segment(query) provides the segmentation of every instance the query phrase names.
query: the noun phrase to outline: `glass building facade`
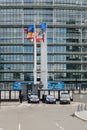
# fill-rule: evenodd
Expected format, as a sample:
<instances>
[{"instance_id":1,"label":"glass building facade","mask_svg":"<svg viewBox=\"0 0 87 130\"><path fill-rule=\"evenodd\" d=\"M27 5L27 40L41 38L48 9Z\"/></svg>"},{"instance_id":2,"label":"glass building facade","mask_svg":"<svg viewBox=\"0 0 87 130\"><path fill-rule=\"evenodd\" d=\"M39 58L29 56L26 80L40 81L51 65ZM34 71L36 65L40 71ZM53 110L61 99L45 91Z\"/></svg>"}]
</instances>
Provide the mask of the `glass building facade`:
<instances>
[{"instance_id":1,"label":"glass building facade","mask_svg":"<svg viewBox=\"0 0 87 130\"><path fill-rule=\"evenodd\" d=\"M0 0L0 83L7 83L11 84L15 81L27 81L32 82L34 79L33 73L34 63L34 43L26 39L26 35L24 34L24 30L27 26L32 24L35 23L38 29L38 25L42 22L46 22L47 24L47 57L48 77L48 81L64 81L67 87L67 85L72 86L76 84L76 82L79 84L87 82L87 0ZM38 72L36 76L40 78L40 57L39 52L40 54L40 49L41 48L37 47L38 56L37 58L37 62L39 62L37 69Z\"/></svg>"}]
</instances>

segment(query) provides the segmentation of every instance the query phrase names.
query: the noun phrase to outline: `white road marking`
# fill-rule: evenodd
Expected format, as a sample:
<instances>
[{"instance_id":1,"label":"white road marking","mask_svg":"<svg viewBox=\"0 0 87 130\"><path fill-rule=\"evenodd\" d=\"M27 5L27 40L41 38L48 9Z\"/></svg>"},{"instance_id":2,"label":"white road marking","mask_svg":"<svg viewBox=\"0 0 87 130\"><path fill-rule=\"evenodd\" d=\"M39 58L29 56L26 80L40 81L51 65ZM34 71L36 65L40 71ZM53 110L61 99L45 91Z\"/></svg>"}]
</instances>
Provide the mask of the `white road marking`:
<instances>
[{"instance_id":1,"label":"white road marking","mask_svg":"<svg viewBox=\"0 0 87 130\"><path fill-rule=\"evenodd\" d=\"M19 130L21 130L21 124L19 122L18 129Z\"/></svg>"},{"instance_id":2,"label":"white road marking","mask_svg":"<svg viewBox=\"0 0 87 130\"><path fill-rule=\"evenodd\" d=\"M59 128L63 130L64 130L64 128L60 126Z\"/></svg>"},{"instance_id":3,"label":"white road marking","mask_svg":"<svg viewBox=\"0 0 87 130\"><path fill-rule=\"evenodd\" d=\"M63 130L65 129L56 122L56 126L60 129Z\"/></svg>"},{"instance_id":4,"label":"white road marking","mask_svg":"<svg viewBox=\"0 0 87 130\"><path fill-rule=\"evenodd\" d=\"M59 127L59 125L56 121L56 126Z\"/></svg>"}]
</instances>

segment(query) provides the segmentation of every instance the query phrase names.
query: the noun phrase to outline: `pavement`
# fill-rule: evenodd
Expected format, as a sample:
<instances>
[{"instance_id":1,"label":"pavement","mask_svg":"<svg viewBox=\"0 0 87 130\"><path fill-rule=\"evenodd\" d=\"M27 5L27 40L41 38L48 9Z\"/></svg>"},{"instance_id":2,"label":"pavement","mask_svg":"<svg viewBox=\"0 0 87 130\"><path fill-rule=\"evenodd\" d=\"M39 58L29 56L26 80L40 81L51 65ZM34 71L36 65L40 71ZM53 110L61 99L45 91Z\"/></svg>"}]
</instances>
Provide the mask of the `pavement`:
<instances>
[{"instance_id":1,"label":"pavement","mask_svg":"<svg viewBox=\"0 0 87 130\"><path fill-rule=\"evenodd\" d=\"M3 107L10 106L8 107L12 106L16 106L20 105L20 102L10 102L6 101L8 102L0 102L0 106Z\"/></svg>"},{"instance_id":2,"label":"pavement","mask_svg":"<svg viewBox=\"0 0 87 130\"><path fill-rule=\"evenodd\" d=\"M76 110L75 115L76 117L84 121L87 121L87 110L82 110L84 111L82 111L77 112Z\"/></svg>"}]
</instances>

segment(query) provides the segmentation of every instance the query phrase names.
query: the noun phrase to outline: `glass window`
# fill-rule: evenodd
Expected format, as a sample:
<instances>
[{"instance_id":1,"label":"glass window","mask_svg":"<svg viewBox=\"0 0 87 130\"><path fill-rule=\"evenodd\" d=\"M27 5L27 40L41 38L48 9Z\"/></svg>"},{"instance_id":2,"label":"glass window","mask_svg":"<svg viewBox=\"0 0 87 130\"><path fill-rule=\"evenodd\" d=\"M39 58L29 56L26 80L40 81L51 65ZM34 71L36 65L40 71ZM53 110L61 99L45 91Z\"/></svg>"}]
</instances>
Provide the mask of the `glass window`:
<instances>
[{"instance_id":1,"label":"glass window","mask_svg":"<svg viewBox=\"0 0 87 130\"><path fill-rule=\"evenodd\" d=\"M24 55L24 61L33 61L34 59L33 55Z\"/></svg>"},{"instance_id":2,"label":"glass window","mask_svg":"<svg viewBox=\"0 0 87 130\"><path fill-rule=\"evenodd\" d=\"M33 52L33 46L24 46L24 52Z\"/></svg>"}]
</instances>

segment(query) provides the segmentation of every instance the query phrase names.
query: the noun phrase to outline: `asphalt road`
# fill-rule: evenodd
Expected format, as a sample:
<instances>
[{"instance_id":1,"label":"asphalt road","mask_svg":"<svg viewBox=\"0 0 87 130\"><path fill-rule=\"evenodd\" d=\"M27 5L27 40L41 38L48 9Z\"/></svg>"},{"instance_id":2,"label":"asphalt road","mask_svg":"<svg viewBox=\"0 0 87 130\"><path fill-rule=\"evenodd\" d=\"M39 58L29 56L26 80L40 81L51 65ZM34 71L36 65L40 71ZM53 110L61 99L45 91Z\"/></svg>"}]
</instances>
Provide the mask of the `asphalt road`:
<instances>
[{"instance_id":1,"label":"asphalt road","mask_svg":"<svg viewBox=\"0 0 87 130\"><path fill-rule=\"evenodd\" d=\"M77 118L72 116L72 115L75 111L77 107L78 103L75 103L73 102L69 105L60 105L59 103L55 104L41 104L43 103L37 104L30 104L24 103L14 107L1 107L0 110L0 130L78 130L87 130L87 122L85 122Z\"/></svg>"}]
</instances>

